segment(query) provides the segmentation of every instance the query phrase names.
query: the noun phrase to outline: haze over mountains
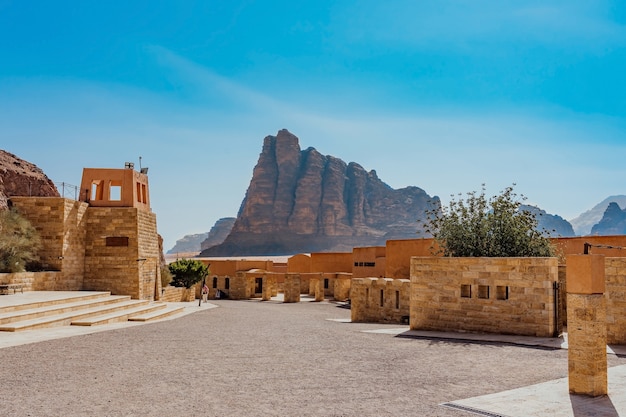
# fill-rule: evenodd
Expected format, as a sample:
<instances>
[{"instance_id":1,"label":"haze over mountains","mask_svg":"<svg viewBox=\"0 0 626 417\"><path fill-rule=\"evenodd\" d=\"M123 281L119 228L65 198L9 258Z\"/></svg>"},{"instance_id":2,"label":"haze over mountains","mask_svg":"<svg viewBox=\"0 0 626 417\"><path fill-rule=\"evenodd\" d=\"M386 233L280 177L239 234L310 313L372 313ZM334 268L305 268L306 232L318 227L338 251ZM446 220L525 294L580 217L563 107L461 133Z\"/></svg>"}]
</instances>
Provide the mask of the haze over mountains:
<instances>
[{"instance_id":1,"label":"haze over mountains","mask_svg":"<svg viewBox=\"0 0 626 417\"><path fill-rule=\"evenodd\" d=\"M255 168L249 187L231 231L225 239L211 248L205 241L200 248L196 242L196 251L202 250L202 256L257 255L280 254L301 252L349 250L353 247L361 246L384 245L385 240L424 237L424 232L419 228L418 220L423 220L424 212L438 197L432 197L419 187L409 187L395 191L378 178L375 171L366 172L357 162L346 163L335 157L322 155L313 148L300 150L297 137L286 130L280 130L277 135L265 138L262 152ZM539 223L538 229L562 237L590 234L593 226L600 222L611 200L626 206L626 196L612 196L570 222L557 215L550 214L537 207L525 206L521 208L534 212ZM225 229L223 223L220 228L222 234Z\"/></svg>"},{"instance_id":2,"label":"haze over mountains","mask_svg":"<svg viewBox=\"0 0 626 417\"><path fill-rule=\"evenodd\" d=\"M299 252L328 251L343 251L360 246L384 245L387 239L404 239L425 236L417 221L423 219L425 210L438 201L438 197L429 195L419 187L410 187L394 190L378 178L375 171L366 172L357 162L346 163L335 157L322 155L312 147L301 151L297 137L283 129L275 136L265 137L264 145L238 216L220 219L208 232L186 236L179 240L169 253L203 252L204 256L213 256L287 254ZM547 230L554 236L626 234L626 195L614 195L607 198L569 222L557 215L549 214L537 207L527 206L522 208L535 212L539 221L538 230ZM7 207L7 196L60 196L53 182L36 166L8 152L0 150L0 209Z\"/></svg>"}]
</instances>

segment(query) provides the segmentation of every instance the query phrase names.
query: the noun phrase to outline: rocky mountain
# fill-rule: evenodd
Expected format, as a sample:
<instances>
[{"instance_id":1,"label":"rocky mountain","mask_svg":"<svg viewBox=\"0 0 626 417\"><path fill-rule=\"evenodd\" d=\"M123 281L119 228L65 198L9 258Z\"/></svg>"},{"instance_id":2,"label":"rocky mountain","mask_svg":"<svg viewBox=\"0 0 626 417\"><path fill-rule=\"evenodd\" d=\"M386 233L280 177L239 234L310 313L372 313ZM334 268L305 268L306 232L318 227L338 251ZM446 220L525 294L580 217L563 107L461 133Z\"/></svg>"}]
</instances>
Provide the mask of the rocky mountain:
<instances>
[{"instance_id":1,"label":"rocky mountain","mask_svg":"<svg viewBox=\"0 0 626 417\"><path fill-rule=\"evenodd\" d=\"M206 239L202 241L200 246L200 250L204 250L217 245L223 243L226 238L231 231L235 222L236 218L232 217L228 217L219 219L210 230Z\"/></svg>"},{"instance_id":2,"label":"rocky mountain","mask_svg":"<svg viewBox=\"0 0 626 417\"><path fill-rule=\"evenodd\" d=\"M621 207L626 207L626 195L614 195L616 196L611 196L605 199L589 210L588 210L570 221L577 235L583 236L591 234L593 226L599 223L603 217L606 210L610 203L613 202L617 203Z\"/></svg>"},{"instance_id":3,"label":"rocky mountain","mask_svg":"<svg viewBox=\"0 0 626 417\"><path fill-rule=\"evenodd\" d=\"M183 253L200 252L201 244L207 237L209 233L199 233L201 234L186 235L182 238L176 241L175 245L169 250L166 252L169 254Z\"/></svg>"},{"instance_id":4,"label":"rocky mountain","mask_svg":"<svg viewBox=\"0 0 626 417\"><path fill-rule=\"evenodd\" d=\"M537 229L550 237L570 237L576 235L572 226L568 221L557 215L549 214L545 211L535 206L523 205L519 209L528 211L534 214L538 222Z\"/></svg>"},{"instance_id":5,"label":"rocky mountain","mask_svg":"<svg viewBox=\"0 0 626 417\"><path fill-rule=\"evenodd\" d=\"M298 138L286 130L280 130L276 136L267 136L264 140L262 151L253 172L252 178L232 230L223 243L202 251L201 256L260 255L278 255L298 253L352 250L353 247L383 245L389 239L414 238L424 234L417 221L425 219L425 211L439 204L439 198L430 196L423 190L417 187L394 189L379 179L375 171L367 171L356 162L347 163L336 157L323 155L314 148L301 150Z\"/></svg>"},{"instance_id":6,"label":"rocky mountain","mask_svg":"<svg viewBox=\"0 0 626 417\"><path fill-rule=\"evenodd\" d=\"M42 170L35 165L19 158L13 154L0 149L0 209L7 209L7 198L14 196L40 196L59 197L59 193L53 182L44 174Z\"/></svg>"},{"instance_id":7,"label":"rocky mountain","mask_svg":"<svg viewBox=\"0 0 626 417\"><path fill-rule=\"evenodd\" d=\"M592 227L591 232L592 235L621 235L626 234L626 210L622 210L616 202L610 202L605 211L601 220L597 224Z\"/></svg>"},{"instance_id":8,"label":"rocky mountain","mask_svg":"<svg viewBox=\"0 0 626 417\"><path fill-rule=\"evenodd\" d=\"M236 219L233 217L227 217L218 220L208 233L202 233L184 236L184 237L176 241L175 245L167 252L168 254L198 252L220 244L226 239L232 228Z\"/></svg>"}]
</instances>

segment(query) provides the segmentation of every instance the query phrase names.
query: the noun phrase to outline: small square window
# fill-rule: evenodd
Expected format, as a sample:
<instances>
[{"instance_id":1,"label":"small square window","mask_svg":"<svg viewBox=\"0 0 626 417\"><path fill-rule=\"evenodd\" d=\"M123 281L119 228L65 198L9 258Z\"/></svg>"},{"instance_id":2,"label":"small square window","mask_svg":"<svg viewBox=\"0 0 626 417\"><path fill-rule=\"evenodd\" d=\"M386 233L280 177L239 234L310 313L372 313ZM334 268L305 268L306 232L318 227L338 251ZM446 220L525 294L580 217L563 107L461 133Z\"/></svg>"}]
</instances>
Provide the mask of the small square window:
<instances>
[{"instance_id":1,"label":"small square window","mask_svg":"<svg viewBox=\"0 0 626 417\"><path fill-rule=\"evenodd\" d=\"M507 286L496 286L496 299L499 300L508 300L509 298L509 287Z\"/></svg>"},{"instance_id":2,"label":"small square window","mask_svg":"<svg viewBox=\"0 0 626 417\"><path fill-rule=\"evenodd\" d=\"M465 284L463 285L461 285L461 297L464 298L471 298L471 285Z\"/></svg>"},{"instance_id":3,"label":"small square window","mask_svg":"<svg viewBox=\"0 0 626 417\"><path fill-rule=\"evenodd\" d=\"M478 290L477 297L481 299L489 299L490 297L490 287L487 285L478 285Z\"/></svg>"}]
</instances>

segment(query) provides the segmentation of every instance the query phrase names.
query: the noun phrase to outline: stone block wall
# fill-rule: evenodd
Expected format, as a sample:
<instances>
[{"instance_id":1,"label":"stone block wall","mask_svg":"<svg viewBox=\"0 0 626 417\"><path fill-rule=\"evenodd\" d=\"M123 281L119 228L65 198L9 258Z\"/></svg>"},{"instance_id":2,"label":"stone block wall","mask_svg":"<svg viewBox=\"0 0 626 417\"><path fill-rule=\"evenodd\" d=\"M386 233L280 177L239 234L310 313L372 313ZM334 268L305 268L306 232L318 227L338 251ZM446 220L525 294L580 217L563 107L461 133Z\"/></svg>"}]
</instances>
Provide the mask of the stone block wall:
<instances>
[{"instance_id":1,"label":"stone block wall","mask_svg":"<svg viewBox=\"0 0 626 417\"><path fill-rule=\"evenodd\" d=\"M207 285L209 289L208 299L216 299L217 290L219 289L223 295L224 294L230 298L231 286L232 280L230 276L226 276L210 275L206 280ZM197 296L200 296L200 293L198 292ZM200 284L198 287L201 287ZM201 289L199 288L198 291Z\"/></svg>"},{"instance_id":2,"label":"stone block wall","mask_svg":"<svg viewBox=\"0 0 626 417\"><path fill-rule=\"evenodd\" d=\"M558 258L462 258L440 257L412 257L411 262L411 296L410 325L412 330L461 331L552 337L555 331L553 283L558 280Z\"/></svg>"},{"instance_id":3,"label":"stone block wall","mask_svg":"<svg viewBox=\"0 0 626 417\"><path fill-rule=\"evenodd\" d=\"M137 259L141 259L138 263L139 292L138 299L148 299L153 300L156 294L160 293L161 284L160 269L160 252L158 239L156 215L152 212L140 209L135 209L137 214Z\"/></svg>"},{"instance_id":4,"label":"stone block wall","mask_svg":"<svg viewBox=\"0 0 626 417\"><path fill-rule=\"evenodd\" d=\"M612 344L626 344L626 258L621 257L619 258L605 258L605 275L607 314L607 343Z\"/></svg>"},{"instance_id":5,"label":"stone block wall","mask_svg":"<svg viewBox=\"0 0 626 417\"><path fill-rule=\"evenodd\" d=\"M230 285L229 298L236 300L249 299L248 283L245 272L236 272L235 276L230 280Z\"/></svg>"},{"instance_id":6,"label":"stone block wall","mask_svg":"<svg viewBox=\"0 0 626 417\"><path fill-rule=\"evenodd\" d=\"M570 325L568 329L568 361L569 389L570 393L597 396L607 394L607 366L606 347L607 341L606 314L607 308L604 294L571 294L567 295L570 308L568 321Z\"/></svg>"},{"instance_id":7,"label":"stone block wall","mask_svg":"<svg viewBox=\"0 0 626 417\"><path fill-rule=\"evenodd\" d=\"M84 289L88 290L109 291L113 294L128 295L135 299L153 299L160 281L158 238L156 231L156 217L153 213L135 208L111 207L90 207L88 210L85 261Z\"/></svg>"},{"instance_id":8,"label":"stone block wall","mask_svg":"<svg viewBox=\"0 0 626 417\"><path fill-rule=\"evenodd\" d=\"M42 266L50 271L62 271L62 276L57 276L54 282L47 279L45 284L41 284L36 288L50 290L82 290L83 286L86 212L88 204L60 197L12 197L11 200L16 208L39 232L42 243L40 254Z\"/></svg>"},{"instance_id":9,"label":"stone block wall","mask_svg":"<svg viewBox=\"0 0 626 417\"><path fill-rule=\"evenodd\" d=\"M351 318L353 322L392 323L404 323L410 314L410 280L385 278L352 278L351 303Z\"/></svg>"},{"instance_id":10,"label":"stone block wall","mask_svg":"<svg viewBox=\"0 0 626 417\"><path fill-rule=\"evenodd\" d=\"M63 275L61 271L43 271L41 272L29 272L7 273L0 273L0 284L21 284L23 287L23 291L54 291L58 289L56 288L63 285L61 283Z\"/></svg>"},{"instance_id":11,"label":"stone block wall","mask_svg":"<svg viewBox=\"0 0 626 417\"><path fill-rule=\"evenodd\" d=\"M334 284L333 296L334 300L339 301L345 301L350 299L350 294L352 277L351 274L337 274Z\"/></svg>"},{"instance_id":12,"label":"stone block wall","mask_svg":"<svg viewBox=\"0 0 626 417\"><path fill-rule=\"evenodd\" d=\"M182 287L168 286L162 289L162 293L159 298L160 301L167 302L190 302L195 300L196 285L189 289Z\"/></svg>"},{"instance_id":13,"label":"stone block wall","mask_svg":"<svg viewBox=\"0 0 626 417\"><path fill-rule=\"evenodd\" d=\"M300 302L300 274L286 274L283 286L284 298L284 303L295 303Z\"/></svg>"}]
</instances>

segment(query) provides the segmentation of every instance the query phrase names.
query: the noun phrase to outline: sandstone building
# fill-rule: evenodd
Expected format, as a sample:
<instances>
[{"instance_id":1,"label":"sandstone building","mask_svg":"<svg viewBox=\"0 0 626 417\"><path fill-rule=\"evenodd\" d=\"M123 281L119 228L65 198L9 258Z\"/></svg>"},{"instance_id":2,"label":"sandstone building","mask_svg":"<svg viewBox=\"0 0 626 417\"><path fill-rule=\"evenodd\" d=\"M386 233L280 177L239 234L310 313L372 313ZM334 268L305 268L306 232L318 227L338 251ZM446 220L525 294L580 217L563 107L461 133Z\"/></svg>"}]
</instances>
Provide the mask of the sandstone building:
<instances>
[{"instance_id":1,"label":"sandstone building","mask_svg":"<svg viewBox=\"0 0 626 417\"><path fill-rule=\"evenodd\" d=\"M84 168L82 177L80 201L59 197L10 197L10 203L39 230L42 241L41 261L47 272L19 274L21 282L29 290L83 290L106 291L119 295L128 295L136 299L153 300L158 298L161 291L159 238L157 231L156 215L151 211L147 174L129 167L125 169L108 169Z\"/></svg>"}]
</instances>

